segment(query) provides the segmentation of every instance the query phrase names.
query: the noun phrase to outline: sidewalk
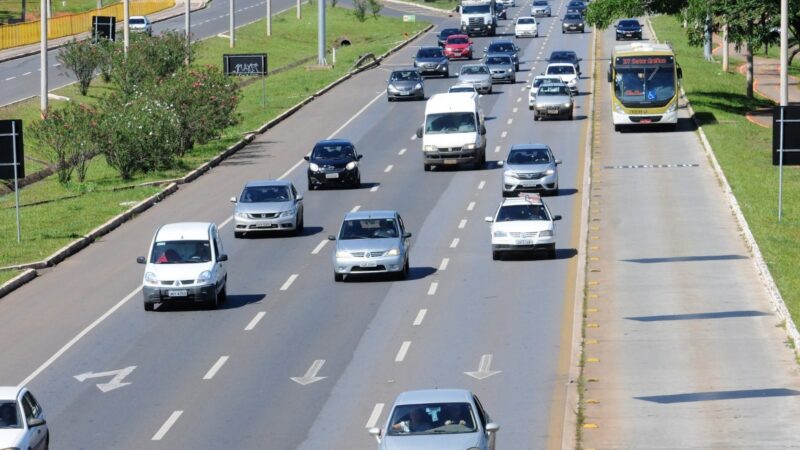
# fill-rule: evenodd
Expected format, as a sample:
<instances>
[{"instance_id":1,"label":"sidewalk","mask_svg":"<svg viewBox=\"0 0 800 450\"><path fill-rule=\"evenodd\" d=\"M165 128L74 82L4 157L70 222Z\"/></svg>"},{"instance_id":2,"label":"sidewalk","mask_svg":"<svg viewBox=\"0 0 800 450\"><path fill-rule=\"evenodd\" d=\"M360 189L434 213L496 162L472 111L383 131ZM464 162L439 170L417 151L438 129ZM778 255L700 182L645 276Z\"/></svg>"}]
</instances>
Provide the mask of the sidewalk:
<instances>
[{"instance_id":1,"label":"sidewalk","mask_svg":"<svg viewBox=\"0 0 800 450\"><path fill-rule=\"evenodd\" d=\"M754 55L753 59L754 71L754 91L764 97L770 99L778 104L780 100L780 64L779 60ZM772 128L772 108L764 108L747 113L746 118L751 122L766 128ZM790 104L800 103L800 79L789 75L788 100ZM715 46L712 53L716 55L721 55L722 41L720 36L714 34L713 41ZM741 52L736 51L732 44L728 55L732 58L740 58L743 62L746 56ZM745 76L746 64L742 63L736 68L738 72Z\"/></svg>"},{"instance_id":2,"label":"sidewalk","mask_svg":"<svg viewBox=\"0 0 800 450\"><path fill-rule=\"evenodd\" d=\"M0 51L0 62L4 62L40 53L40 43L17 47ZM176 0L176 4L171 8L155 13L148 15L149 19L154 23L170 19L184 14L185 0ZM87 32L81 34L50 40L48 43L48 49L50 50L64 46L69 42L74 39L82 40L90 37L91 33ZM205 8L210 0L191 0L191 12ZM122 39L120 32L119 39Z\"/></svg>"}]
</instances>

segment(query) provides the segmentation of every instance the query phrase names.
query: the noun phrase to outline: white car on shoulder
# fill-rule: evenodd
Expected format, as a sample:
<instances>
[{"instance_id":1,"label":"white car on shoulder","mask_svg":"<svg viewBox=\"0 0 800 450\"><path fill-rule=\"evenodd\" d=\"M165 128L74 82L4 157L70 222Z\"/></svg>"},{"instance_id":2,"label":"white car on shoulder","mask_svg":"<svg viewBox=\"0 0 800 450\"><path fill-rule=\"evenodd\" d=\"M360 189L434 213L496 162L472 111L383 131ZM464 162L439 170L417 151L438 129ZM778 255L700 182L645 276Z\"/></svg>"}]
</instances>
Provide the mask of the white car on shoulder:
<instances>
[{"instance_id":1,"label":"white car on shoulder","mask_svg":"<svg viewBox=\"0 0 800 450\"><path fill-rule=\"evenodd\" d=\"M519 197L504 199L493 217L485 217L486 221L492 224L490 230L493 260L499 260L506 252L519 252L532 253L538 250L545 250L550 259L554 259L556 255L555 221L562 220L560 215L553 216L538 194L524 194Z\"/></svg>"},{"instance_id":2,"label":"white car on shoulder","mask_svg":"<svg viewBox=\"0 0 800 450\"><path fill-rule=\"evenodd\" d=\"M534 17L527 16L523 16L518 18L515 24L515 37L519 38L522 37L538 37L538 23Z\"/></svg>"},{"instance_id":3,"label":"white car on shoulder","mask_svg":"<svg viewBox=\"0 0 800 450\"><path fill-rule=\"evenodd\" d=\"M22 387L9 386L0 388L0 449L9 450L29 449L44 450L49 449L49 432L42 407L28 389Z\"/></svg>"}]
</instances>

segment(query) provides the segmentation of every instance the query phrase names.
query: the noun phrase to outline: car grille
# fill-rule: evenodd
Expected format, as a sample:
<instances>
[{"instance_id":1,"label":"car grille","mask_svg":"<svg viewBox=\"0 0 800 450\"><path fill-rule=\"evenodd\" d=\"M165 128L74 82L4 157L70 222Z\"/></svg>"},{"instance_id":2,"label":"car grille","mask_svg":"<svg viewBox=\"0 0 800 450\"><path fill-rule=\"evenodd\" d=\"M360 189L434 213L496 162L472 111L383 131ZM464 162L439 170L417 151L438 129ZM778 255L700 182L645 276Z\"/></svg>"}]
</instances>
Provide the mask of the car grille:
<instances>
[{"instance_id":1,"label":"car grille","mask_svg":"<svg viewBox=\"0 0 800 450\"><path fill-rule=\"evenodd\" d=\"M460 152L462 149L462 147L452 147L448 148L444 147L442 148L438 148L438 151L441 152Z\"/></svg>"},{"instance_id":2,"label":"car grille","mask_svg":"<svg viewBox=\"0 0 800 450\"><path fill-rule=\"evenodd\" d=\"M174 286L176 282L175 280L162 280L161 279L160 284L164 286ZM178 280L180 284L177 285L187 285L194 284L195 280Z\"/></svg>"},{"instance_id":3,"label":"car grille","mask_svg":"<svg viewBox=\"0 0 800 450\"><path fill-rule=\"evenodd\" d=\"M386 252L380 251L376 251L378 252L350 252L351 256L357 258L362 258L367 256L368 254L368 257L378 257L382 256Z\"/></svg>"},{"instance_id":4,"label":"car grille","mask_svg":"<svg viewBox=\"0 0 800 450\"><path fill-rule=\"evenodd\" d=\"M364 267L356 266L351 268L351 272L382 272L386 271L386 267L383 265L378 265L374 267Z\"/></svg>"},{"instance_id":5,"label":"car grille","mask_svg":"<svg viewBox=\"0 0 800 450\"><path fill-rule=\"evenodd\" d=\"M484 18L480 17L470 17L468 20L468 24L472 26L473 25L483 25L484 23Z\"/></svg>"},{"instance_id":6,"label":"car grille","mask_svg":"<svg viewBox=\"0 0 800 450\"><path fill-rule=\"evenodd\" d=\"M261 219L274 218L278 217L279 213L251 213L247 216L252 219Z\"/></svg>"},{"instance_id":7,"label":"car grille","mask_svg":"<svg viewBox=\"0 0 800 450\"><path fill-rule=\"evenodd\" d=\"M537 237L538 232L509 232L510 236L514 238L533 238Z\"/></svg>"},{"instance_id":8,"label":"car grille","mask_svg":"<svg viewBox=\"0 0 800 450\"><path fill-rule=\"evenodd\" d=\"M527 180L543 178L542 177L546 175L542 172L536 172L532 173L518 173L518 178Z\"/></svg>"}]
</instances>

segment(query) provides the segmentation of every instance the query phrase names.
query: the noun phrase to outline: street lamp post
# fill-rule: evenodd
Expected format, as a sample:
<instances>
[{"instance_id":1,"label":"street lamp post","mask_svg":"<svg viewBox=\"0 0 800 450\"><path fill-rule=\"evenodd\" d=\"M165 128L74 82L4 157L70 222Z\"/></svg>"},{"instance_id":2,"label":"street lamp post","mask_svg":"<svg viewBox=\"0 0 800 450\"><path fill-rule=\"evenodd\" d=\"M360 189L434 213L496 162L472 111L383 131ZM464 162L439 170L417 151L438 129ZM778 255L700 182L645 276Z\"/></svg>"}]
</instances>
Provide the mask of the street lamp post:
<instances>
[{"instance_id":1,"label":"street lamp post","mask_svg":"<svg viewBox=\"0 0 800 450\"><path fill-rule=\"evenodd\" d=\"M43 14L41 14L40 23L41 23L40 54L40 111L42 118L46 115L48 104L48 82L47 69L48 27L48 18ZM41 0L41 10L42 12L46 11L48 0Z\"/></svg>"},{"instance_id":2,"label":"street lamp post","mask_svg":"<svg viewBox=\"0 0 800 450\"><path fill-rule=\"evenodd\" d=\"M784 106L788 105L788 0L781 0L780 38L780 105Z\"/></svg>"}]
</instances>

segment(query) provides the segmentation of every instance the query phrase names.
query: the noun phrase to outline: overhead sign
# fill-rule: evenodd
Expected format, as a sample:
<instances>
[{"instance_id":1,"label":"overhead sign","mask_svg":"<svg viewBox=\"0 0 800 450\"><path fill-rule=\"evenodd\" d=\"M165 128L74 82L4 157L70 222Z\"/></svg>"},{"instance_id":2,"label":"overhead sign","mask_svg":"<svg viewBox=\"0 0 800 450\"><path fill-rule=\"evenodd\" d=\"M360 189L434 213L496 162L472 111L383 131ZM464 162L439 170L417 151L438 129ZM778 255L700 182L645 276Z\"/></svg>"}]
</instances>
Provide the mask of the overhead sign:
<instances>
[{"instance_id":1,"label":"overhead sign","mask_svg":"<svg viewBox=\"0 0 800 450\"><path fill-rule=\"evenodd\" d=\"M262 54L227 54L223 55L223 64L225 75L248 76L263 76L267 75L267 53Z\"/></svg>"},{"instance_id":2,"label":"overhead sign","mask_svg":"<svg viewBox=\"0 0 800 450\"><path fill-rule=\"evenodd\" d=\"M23 138L23 131L22 120L16 119L11 120L0 120L0 179L13 180L15 176L14 169L16 163L16 173L18 180L25 177L24 163Z\"/></svg>"},{"instance_id":3,"label":"overhead sign","mask_svg":"<svg viewBox=\"0 0 800 450\"><path fill-rule=\"evenodd\" d=\"M800 165L800 106L778 106L773 108L773 118L772 161L773 165L779 165L780 161L781 133L781 128L783 131L783 165ZM781 109L783 109L783 121L781 121Z\"/></svg>"},{"instance_id":4,"label":"overhead sign","mask_svg":"<svg viewBox=\"0 0 800 450\"><path fill-rule=\"evenodd\" d=\"M101 37L115 42L116 22L116 16L92 16L92 41L97 42Z\"/></svg>"}]
</instances>

